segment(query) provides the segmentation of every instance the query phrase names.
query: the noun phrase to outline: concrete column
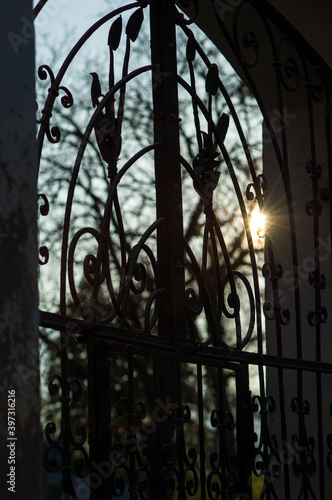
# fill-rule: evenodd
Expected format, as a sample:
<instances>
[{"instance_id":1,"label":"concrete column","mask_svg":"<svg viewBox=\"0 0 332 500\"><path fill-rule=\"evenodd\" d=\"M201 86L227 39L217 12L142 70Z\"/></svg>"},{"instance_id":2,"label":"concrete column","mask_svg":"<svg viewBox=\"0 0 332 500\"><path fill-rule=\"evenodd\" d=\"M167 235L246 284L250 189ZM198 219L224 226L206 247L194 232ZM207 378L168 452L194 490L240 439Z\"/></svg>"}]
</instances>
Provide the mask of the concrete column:
<instances>
[{"instance_id":1,"label":"concrete column","mask_svg":"<svg viewBox=\"0 0 332 500\"><path fill-rule=\"evenodd\" d=\"M39 415L40 411L38 341L38 302L37 279L38 252L37 241L37 167L35 142L34 44L32 22L32 1L12 0L2 10L0 21L0 173L0 339L0 405L1 409L0 430L0 469L1 473L0 492L1 499L14 498L36 500L40 498L41 436Z\"/></svg>"}]
</instances>

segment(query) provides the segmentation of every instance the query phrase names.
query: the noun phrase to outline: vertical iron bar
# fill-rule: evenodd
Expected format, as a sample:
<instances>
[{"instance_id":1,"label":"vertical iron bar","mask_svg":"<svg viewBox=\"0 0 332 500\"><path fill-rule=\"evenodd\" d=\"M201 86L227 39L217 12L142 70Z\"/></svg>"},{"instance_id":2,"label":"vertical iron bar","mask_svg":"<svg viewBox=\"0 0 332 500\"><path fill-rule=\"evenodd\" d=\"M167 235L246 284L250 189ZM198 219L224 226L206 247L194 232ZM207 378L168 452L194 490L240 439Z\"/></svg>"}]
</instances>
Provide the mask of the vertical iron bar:
<instances>
[{"instance_id":1,"label":"vertical iron bar","mask_svg":"<svg viewBox=\"0 0 332 500\"><path fill-rule=\"evenodd\" d=\"M137 442L137 434L135 430L137 422L135 417L134 402L135 404L134 395L134 370L133 355L130 353L128 356L128 394L130 413L131 414L128 419L128 429L127 427L129 441L132 442L132 441ZM129 461L128 465L129 469L129 485L130 500L137 498L135 488L135 474L136 470L135 451L136 446L134 446L134 450L129 451Z\"/></svg>"},{"instance_id":2,"label":"vertical iron bar","mask_svg":"<svg viewBox=\"0 0 332 500\"><path fill-rule=\"evenodd\" d=\"M69 495L73 493L73 486L71 478L71 460L70 449L71 445L70 438L70 408L69 406L71 401L69 385L68 360L68 352L66 344L68 340L65 333L61 332L60 336L61 346L61 371L62 383L61 410L61 427L63 435L62 441L63 449L62 477L61 482L63 490L62 491L65 495Z\"/></svg>"},{"instance_id":3,"label":"vertical iron bar","mask_svg":"<svg viewBox=\"0 0 332 500\"><path fill-rule=\"evenodd\" d=\"M309 124L311 143L311 152L312 158L308 165L311 172L313 201L314 205L313 222L313 230L315 267L312 278L314 288L315 302L315 311L321 311L321 293L322 285L321 281L322 277L321 272L319 255L320 243L319 239L320 233L320 225L319 220L321 215L320 211L321 207L319 199L319 180L321 177L321 167L317 163L317 156L315 138L315 131L314 114L312 94L313 90L308 84L307 91ZM316 372L317 409L318 458L319 462L319 485L321 498L325 498L324 460L323 439L323 423L322 400L321 373ZM316 326L316 361L321 362L321 320L318 320Z\"/></svg>"},{"instance_id":4,"label":"vertical iron bar","mask_svg":"<svg viewBox=\"0 0 332 500\"><path fill-rule=\"evenodd\" d=\"M242 370L236 372L236 402L237 406L236 410L237 416L236 421L237 445L237 449L239 476L239 484L241 493L245 493L251 497L251 471L253 467L252 461L254 445L253 444L253 421L250 401L249 378L249 374L248 365L244 364L243 363Z\"/></svg>"},{"instance_id":5,"label":"vertical iron bar","mask_svg":"<svg viewBox=\"0 0 332 500\"><path fill-rule=\"evenodd\" d=\"M226 444L226 427L222 424L218 426L219 450L219 463L221 478L220 484L221 492L221 500L224 500L228 493L227 473L228 457L228 451ZM218 370L218 408L220 413L220 417L223 422L225 414L225 404L226 400L224 375L223 368L219 367Z\"/></svg>"},{"instance_id":6,"label":"vertical iron bar","mask_svg":"<svg viewBox=\"0 0 332 500\"><path fill-rule=\"evenodd\" d=\"M90 482L96 473L96 464L99 471L99 465L103 462L109 463L112 443L111 442L111 424L110 420L111 416L110 385L110 362L108 350L100 348L98 340L95 335L91 335L88 340L88 390L89 412L89 439L90 461ZM108 500L112 498L111 485L111 477L103 477L98 473L98 481L94 484L90 484L90 500Z\"/></svg>"},{"instance_id":7,"label":"vertical iron bar","mask_svg":"<svg viewBox=\"0 0 332 500\"><path fill-rule=\"evenodd\" d=\"M205 451L204 428L203 393L202 369L202 365L197 365L197 372L198 406L199 432L199 438L200 460L200 488L201 500L206 500L206 482L205 459Z\"/></svg>"},{"instance_id":8,"label":"vertical iron bar","mask_svg":"<svg viewBox=\"0 0 332 500\"><path fill-rule=\"evenodd\" d=\"M159 335L172 337L176 349L185 337L185 298L183 226L181 179L178 106L175 22L175 9L173 0L155 0L150 6L151 42L151 56L153 68L154 141L162 145L155 150L156 218L162 218L164 222L157 231L157 257L159 286L165 290L161 303L158 321ZM177 402L177 383L176 362L161 358L158 362L158 398L173 403ZM176 428L174 421L165 421L159 425L158 434L157 464L163 465L159 455L163 445L174 446L174 439ZM171 497L164 492L159 490L158 498L166 500Z\"/></svg>"},{"instance_id":9,"label":"vertical iron bar","mask_svg":"<svg viewBox=\"0 0 332 500\"><path fill-rule=\"evenodd\" d=\"M161 461L160 456L157 450L161 449L160 448L160 421L152 440L153 446L151 452L151 463L152 491L152 498L162 498L162 485L160 479ZM159 396L159 381L160 377L159 368L159 359L155 357L153 359L153 365L154 389L153 387L154 395L154 402L157 404ZM160 418L159 415L159 408L158 411L158 422Z\"/></svg>"},{"instance_id":10,"label":"vertical iron bar","mask_svg":"<svg viewBox=\"0 0 332 500\"><path fill-rule=\"evenodd\" d=\"M184 465L184 459L186 451L185 448L184 421L182 407L182 392L181 367L182 365L180 361L176 365L176 370L177 378L176 382L177 392L176 403L178 407L176 430L178 443L176 453L177 453L178 467L178 500L186 500L187 496L186 493Z\"/></svg>"},{"instance_id":11,"label":"vertical iron bar","mask_svg":"<svg viewBox=\"0 0 332 500\"><path fill-rule=\"evenodd\" d=\"M155 141L162 144L155 150L155 165L157 218L164 218L164 223L157 231L158 276L160 280L160 287L166 289L161 306L159 321L159 335L176 336L184 334L185 317L184 304L184 256L182 200L180 158L178 105L177 84L176 40L175 33L175 9L173 0L157 0L150 6L151 22L151 49L152 63L154 67L153 80L154 132Z\"/></svg>"}]
</instances>

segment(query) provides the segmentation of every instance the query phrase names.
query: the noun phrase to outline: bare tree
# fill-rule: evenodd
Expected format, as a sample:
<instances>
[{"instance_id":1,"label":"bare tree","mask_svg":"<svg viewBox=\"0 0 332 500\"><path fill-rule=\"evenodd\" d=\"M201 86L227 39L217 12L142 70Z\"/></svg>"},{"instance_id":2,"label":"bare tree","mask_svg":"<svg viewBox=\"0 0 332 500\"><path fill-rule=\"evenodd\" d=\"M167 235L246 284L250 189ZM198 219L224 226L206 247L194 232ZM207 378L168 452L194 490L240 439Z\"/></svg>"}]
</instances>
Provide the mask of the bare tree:
<instances>
[{"instance_id":1,"label":"bare tree","mask_svg":"<svg viewBox=\"0 0 332 500\"><path fill-rule=\"evenodd\" d=\"M126 27L127 47L122 50L119 44L123 29L120 16L113 22L105 49L109 63L104 54L85 59L84 64L76 68L75 78L68 78L66 84L74 99L74 104L65 100L65 108L58 102L52 112L63 137L58 143L44 146L40 174L40 192L47 193L51 213L40 225L40 242L47 242L49 255L48 267L52 276L59 259L64 220L63 214L68 206L68 190L78 163L80 168L75 183L69 231L69 268L71 295L67 297L66 312L69 316L105 320L114 325L154 334L158 332L157 306L146 313L146 304L156 288L153 270L155 263L152 256L156 246L154 231L149 231L149 245L140 244L144 250L132 270L130 292L126 300L126 312L121 309L125 292L123 286L133 253L144 232L155 223L155 202L153 150L149 145L153 136L153 112L151 88L167 76L155 68L138 73L134 79L127 76L136 69L137 60L140 67L149 66L148 36L144 29L141 8L128 19ZM234 194L234 181L229 166L235 169L239 191L248 194L248 214L255 208L249 191L252 181L248 159L259 166L261 158L257 128L260 118L255 102L246 86L229 67L212 44L187 28L179 31L178 52L180 137L183 172L184 235L187 254L186 284L188 308L188 329L194 342L203 342L211 335L209 322L200 314L208 299L211 314L220 315L217 335L227 344L234 343L235 327L228 328L228 319L234 320L234 313L221 314L220 286L225 294L229 284L223 277L227 275L229 266L248 281L239 280L245 294L252 265L248 233L238 201ZM111 197L113 209L109 211L108 264L107 276L95 297L96 256L98 252L98 233L105 220L105 208ZM84 348L70 338L70 370L83 381L86 357ZM216 403L217 382L212 369L206 367L206 403L212 411ZM125 360L113 358L112 368L115 390L119 392L126 383L121 375L126 372ZM134 367L145 387L143 399L149 400L149 383L144 384L147 366L138 357ZM190 400L196 400L191 382L192 368L188 365L184 374L184 391ZM56 311L57 301L46 282L41 300L42 309L51 299ZM205 293L197 283L197 274L194 261L203 268ZM216 247L220 233L227 248L227 258L218 254ZM41 340L60 349L52 337L41 331ZM228 306L235 311L237 298L230 289ZM225 390L225 407L231 405L231 391ZM224 383L226 388L233 374L225 371ZM42 66L38 73L44 78L50 70ZM201 101L215 125L205 118ZM195 97L188 93L185 83L195 90ZM220 143L227 149L227 159L220 147ZM239 121L245 126L239 135ZM112 88L116 88L109 98L105 98ZM136 155L135 165L131 167L131 159ZM38 98L46 89L39 88ZM119 174L126 169L120 183ZM56 362L48 364L53 371ZM79 156L83 144L84 156ZM92 123L88 133L86 126Z\"/></svg>"}]
</instances>

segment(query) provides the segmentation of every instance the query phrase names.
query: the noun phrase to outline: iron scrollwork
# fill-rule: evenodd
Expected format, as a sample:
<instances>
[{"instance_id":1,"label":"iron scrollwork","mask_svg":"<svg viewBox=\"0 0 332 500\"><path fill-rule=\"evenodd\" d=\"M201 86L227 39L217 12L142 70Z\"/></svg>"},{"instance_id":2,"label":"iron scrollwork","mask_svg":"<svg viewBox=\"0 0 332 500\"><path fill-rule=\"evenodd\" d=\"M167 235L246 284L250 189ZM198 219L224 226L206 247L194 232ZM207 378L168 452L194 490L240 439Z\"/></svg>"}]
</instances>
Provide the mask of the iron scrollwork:
<instances>
[{"instance_id":1,"label":"iron scrollwork","mask_svg":"<svg viewBox=\"0 0 332 500\"><path fill-rule=\"evenodd\" d=\"M76 427L76 436L74 435L70 419L70 404L73 400L81 404L83 392L82 384L76 379L72 379L68 383L59 375L55 375L50 378L48 386L51 396L57 396L61 390L62 417L60 424L60 428L57 435L57 427L54 422L50 422L46 425L45 432L45 436L49 445L45 450L44 455L44 464L46 471L51 472L62 471L62 476L60 488L77 498L71 475L74 471L78 478L83 478L87 477L89 469L89 460L87 451L85 447L86 441L86 432L84 427L80 425Z\"/></svg>"},{"instance_id":2,"label":"iron scrollwork","mask_svg":"<svg viewBox=\"0 0 332 500\"><path fill-rule=\"evenodd\" d=\"M93 342L102 334L109 342L105 348L115 353L114 365L120 360L119 351L135 356L135 342L147 341L136 348L147 362L146 372L155 370L161 358L184 365L191 363L201 368L212 366L221 372L226 359L232 371L249 363L257 364L260 395L252 397L252 411L261 422L250 465L254 475L262 479L261 497L278 498L277 483L284 471L278 442L287 443L282 333L288 324L296 324L297 361L302 364L297 370L297 389L299 395L303 392L303 367L298 251L288 163L286 133L283 127L277 133L270 115L263 109L264 118L276 156L284 189L292 255L295 317L283 305L281 290L284 276L281 265L276 261L271 237L266 237L267 261L263 267L263 277L271 282L272 296L263 305L264 318L276 324L277 354L272 361L266 356L261 314L261 287L258 262L250 227L250 210L255 203L264 212L266 192L270 187L264 174L259 173L240 120L215 63L208 58L190 27L198 15L198 2L183 0L178 3L191 14L188 20L175 9L176 29L184 36L186 76L174 75L180 91L189 96L192 113L190 126L195 140L194 154L179 157L184 179L190 179L193 197L198 195L203 230L200 242L184 241L185 261L177 263L177 270L188 277L183 295L185 299L186 330L173 342L157 337L159 312L167 292L160 279L160 267L155 234L162 232L166 221L162 216L147 224L134 242L127 230L120 193L128 173L133 171L138 163L163 147L162 142L148 143L126 161L120 159L125 150L124 123L129 88L142 74L150 77L153 90L165 74L160 65L135 66L132 50L141 33L149 1L139 1L117 9L94 24L79 40L56 76L47 64L39 68L39 79L51 81L40 123L38 145L40 155L45 136L52 146L62 140L59 127L50 125L57 98L63 93L60 104L71 112L75 109L73 94L61 83L71 63L85 43L99 28L111 21L108 37L109 67L107 87L95 71L91 72L91 114L84 132L78 143L66 203L62 238L60 315L67 318L69 306L82 318L84 347L88 345L88 357L94 371ZM149 443L144 443L140 433L141 426L150 420L146 404L134 398L134 378L136 374L133 365L128 370L131 387L130 397L119 395L114 381L111 394L103 394L103 399L114 406L116 397L117 418L125 421L123 439L114 438L108 451L111 472L108 493L114 497L153 498L155 482L161 480L164 493L184 499L198 494L204 477L204 495L211 499L238 498L239 463L236 458L228 456L225 434L240 426L230 411L212 410L210 423L218 438L218 450L210 453L207 478L197 449L187 443L194 410L189 404L180 404L166 415L173 432L169 443L158 443L158 458ZM232 9L231 31L225 35L256 95L255 81L249 74L258 68L264 49L270 52L277 87L279 119L284 126L283 91L295 96L305 81L310 110L313 102L329 104L328 86L320 71L309 71L299 44L282 33L276 41L277 30L252 0L245 0ZM86 450L86 430L78 427L75 437L70 420L70 403L81 401L83 388L79 380L68 378L68 351L61 348L62 373L51 378L48 391L55 397L60 393L62 420L58 431L54 421L47 424L45 434L49 447L45 454L46 470L56 471L61 461L62 479L58 490L76 497L71 475L75 468L77 477L85 477L91 460ZM107 187L103 208L98 227L75 227L73 215L83 161L90 143L95 145L103 164ZM305 492L314 498L311 480L318 471L314 438L306 435L305 417L309 414L309 403L297 395L292 402L292 412L297 414L298 433L293 435L293 474L301 480L299 497ZM247 259L244 263L251 271L250 277L234 263L228 247L227 232L221 221L223 214L218 208L218 191L226 178L230 185L244 230L241 244L246 245ZM327 310L320 302L326 281L316 260L316 267L308 277L316 301L306 319L316 332L316 364L321 361L321 327L327 320ZM324 213L317 189L322 169L314 156L306 169L312 179L312 196L305 208L314 225L314 255L319 245L319 221ZM278 437L271 433L270 424L278 403L265 390L265 368L270 364L278 373L281 431ZM227 146L232 126L239 138L249 177L243 187ZM243 22L247 8L257 16L263 28L257 32ZM208 420L200 407L200 453L204 445L203 428ZM49 259L48 247L40 246L40 264L46 264ZM49 212L47 196L40 195L43 203L39 209L42 216ZM139 298L139 321L132 321L131 313ZM331 471L332 439L329 433L327 463ZM196 69L199 64L203 67L204 85L199 85ZM200 389L201 405L208 390L208 384ZM170 117L175 127L182 119L181 114ZM317 394L317 411L322 413L322 397ZM226 25L218 17L216 2L212 2L224 33ZM316 371L317 387L321 389L321 373ZM68 332L61 332L62 348L66 341ZM257 347L256 356L246 355L253 346ZM161 476L154 477L157 461L160 466ZM116 82L116 66L120 68L122 77ZM88 290L89 301L81 293L81 289ZM36 16L45 0L41 0L35 11ZM219 96L223 99L222 110L218 104ZM124 51L117 50L124 39ZM241 390L247 399L249 388ZM262 35L269 43L263 48ZM219 386L218 396L227 389ZM227 198L221 200L221 207L227 204ZM114 63L123 56L122 64ZM128 18L124 28L125 12ZM312 142L315 134L310 130Z\"/></svg>"},{"instance_id":3,"label":"iron scrollwork","mask_svg":"<svg viewBox=\"0 0 332 500\"><path fill-rule=\"evenodd\" d=\"M292 444L294 451L292 466L293 466L294 475L301 478L300 490L298 494L300 498L306 490L310 492L314 499L315 496L310 483L310 478L316 475L316 462L314 453L315 451L315 439L311 436L307 436L305 420L305 416L309 415L310 411L310 406L308 400L298 397L294 397L291 404L292 408L292 411L298 413L299 423L299 429L298 434L294 434L292 437Z\"/></svg>"},{"instance_id":4,"label":"iron scrollwork","mask_svg":"<svg viewBox=\"0 0 332 500\"><path fill-rule=\"evenodd\" d=\"M193 447L186 451L185 434L185 424L189 424L191 417L191 413L189 405L177 405L178 407L176 411L169 415L168 420L175 423L176 429L175 446L164 444L161 449L161 457L162 465L160 475L164 492L168 495L173 495L177 490L179 497L188 495L193 496L197 494L199 486L198 474L196 469L197 461L197 452Z\"/></svg>"},{"instance_id":5,"label":"iron scrollwork","mask_svg":"<svg viewBox=\"0 0 332 500\"><path fill-rule=\"evenodd\" d=\"M281 477L283 471L283 467L280 455L277 438L275 435L270 435L269 424L269 415L275 413L276 405L274 399L270 397L253 396L252 400L253 412L255 413L259 412L260 416L260 432L259 437L256 436L258 443L255 449L254 467L253 470L255 476L263 478L263 485L261 495L268 494L272 496L272 498L277 498L274 487L273 482L277 479Z\"/></svg>"},{"instance_id":6,"label":"iron scrollwork","mask_svg":"<svg viewBox=\"0 0 332 500\"><path fill-rule=\"evenodd\" d=\"M251 339L257 315L258 335L261 339L260 326L260 297L255 255L249 225L249 219L232 163L224 144L231 117L226 113L221 114L215 124L212 114L213 101L220 92L229 104L230 100L226 90L220 79L217 65L209 61L190 30L179 19L179 24L187 37L186 56L188 66L190 83L178 77L180 84L191 98L196 137L199 151L190 163L182 156L181 161L183 166L192 179L194 188L201 198L206 219L203 243L202 261L200 265L186 242L185 246L189 260L186 264L187 269L192 273L197 283L198 293L191 287L187 289L188 303L188 321L193 339L198 335L193 317L198 317L204 309L210 336L204 343L229 347L222 337L221 320L226 325L226 319L234 319L236 341L233 346L241 350ZM248 251L253 269L254 290L245 276L238 271L233 270L225 239L213 209L213 196L220 178L219 167L222 161L225 162L237 196L248 243ZM237 116L234 108L230 106L232 117L235 121L248 162L253 182L247 186L247 198L250 202L256 198L261 208L263 207L263 191L268 188L263 174L257 174ZM210 246L212 250L212 254L215 265L217 296L215 308L206 283L206 261ZM206 67L205 89L207 96L206 106L198 93L194 65L195 58L201 58ZM243 302L247 299L249 314L249 320L246 334L242 335L240 312L240 294ZM244 295L237 291L237 280L241 280L245 290ZM225 275L219 267L219 263L222 258L225 262ZM226 300L224 293L226 284L231 288ZM207 133L201 126L202 116L206 123Z\"/></svg>"},{"instance_id":7,"label":"iron scrollwork","mask_svg":"<svg viewBox=\"0 0 332 500\"><path fill-rule=\"evenodd\" d=\"M210 454L210 462L211 468L207 480L207 491L209 499L228 498L233 499L238 498L239 487L238 482L238 466L236 456L233 455L229 457L229 452L226 443L226 431L234 431L235 424L233 414L228 411L221 413L220 410L214 409L211 413L210 419L212 428L217 429L218 435L218 452L215 451Z\"/></svg>"}]
</instances>

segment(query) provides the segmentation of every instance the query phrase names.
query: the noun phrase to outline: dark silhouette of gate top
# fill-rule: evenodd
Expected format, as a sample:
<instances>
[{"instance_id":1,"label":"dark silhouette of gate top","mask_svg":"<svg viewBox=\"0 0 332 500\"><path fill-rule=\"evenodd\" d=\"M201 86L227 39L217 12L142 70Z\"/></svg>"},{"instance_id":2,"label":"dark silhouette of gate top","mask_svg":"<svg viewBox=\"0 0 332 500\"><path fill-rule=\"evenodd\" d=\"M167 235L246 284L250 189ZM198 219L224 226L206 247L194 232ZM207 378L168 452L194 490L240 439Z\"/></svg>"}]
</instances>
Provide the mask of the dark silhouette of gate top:
<instances>
[{"instance_id":1,"label":"dark silhouette of gate top","mask_svg":"<svg viewBox=\"0 0 332 500\"><path fill-rule=\"evenodd\" d=\"M68 110L75 107L71 92L61 83L79 51L100 27L109 25L109 90L103 94L99 75L91 69L91 114L83 136L77 138L77 152L68 189L62 231L59 314L41 310L41 327L61 332L61 373L52 375L49 385L51 394L61 400L60 430L53 421L46 425L45 468L50 472L62 469L56 498L207 499L287 499L330 498L332 462L331 405L332 369L327 305L331 292L331 212L329 198L331 175L331 78L330 71L302 38L266 2L180 1L138 1L118 8L95 23L70 51L56 76L47 64L39 68L39 77L51 83L42 114L38 138L40 159L45 139L55 144L61 140L60 129L51 126L57 97ZM194 36L193 23L197 23L229 58L254 95L263 115L263 173L257 169L235 108L220 77L217 65L208 58ZM135 242L125 231L119 190L139 161L151 162L151 152L154 158L155 194L155 217ZM77 189L87 148L94 139L110 183L100 224L72 231ZM140 81L142 74L150 76L153 110L154 137L145 137L146 144L124 163L120 157L125 147L124 118L128 86ZM242 217L251 272L247 275L231 261L224 232L213 207L214 195L226 178L231 182L233 202ZM83 346L87 362L88 429L73 427L72 404L82 400L85 386L68 371L72 337ZM190 190L200 198L205 222L200 245L184 240L182 195ZM260 271L249 224L250 204L255 201L267 217L264 266ZM197 143L197 155L187 159L181 147L179 100L186 93L192 106L192 131ZM244 190L225 143L230 123L239 136L250 179ZM151 61L143 67L130 55L144 23L150 23ZM178 32L186 42L187 80L177 72ZM195 73L198 58L205 68L204 99ZM226 375L235 380L233 407L226 398ZM227 103L218 117L214 108L218 92ZM41 214L50 216L46 192L42 194ZM82 239L91 241L87 256L78 250ZM40 247L41 264L48 264L48 246ZM89 288L90 299L87 309L82 283ZM114 60L122 54L120 79ZM190 379L191 395L184 391L185 376ZM139 309L137 325L131 321L134 308ZM121 365L122 380L113 373ZM69 314L69 304L74 304L76 314ZM212 398L215 406L209 410L208 399ZM83 270L82 276L77 270L77 261ZM266 319L266 341L262 318ZM226 167L221 175L220 162Z\"/></svg>"}]
</instances>

